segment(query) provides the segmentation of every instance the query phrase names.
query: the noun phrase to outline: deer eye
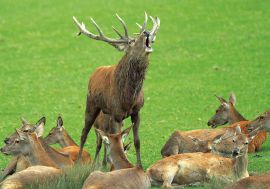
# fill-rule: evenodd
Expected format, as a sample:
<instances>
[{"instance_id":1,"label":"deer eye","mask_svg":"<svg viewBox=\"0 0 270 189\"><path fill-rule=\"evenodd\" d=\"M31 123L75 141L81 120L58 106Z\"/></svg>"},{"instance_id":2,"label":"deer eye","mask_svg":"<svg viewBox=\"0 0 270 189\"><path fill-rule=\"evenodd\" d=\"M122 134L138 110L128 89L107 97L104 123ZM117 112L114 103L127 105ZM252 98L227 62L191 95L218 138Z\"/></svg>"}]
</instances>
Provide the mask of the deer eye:
<instances>
[{"instance_id":1,"label":"deer eye","mask_svg":"<svg viewBox=\"0 0 270 189\"><path fill-rule=\"evenodd\" d=\"M236 141L235 139L232 140L234 144Z\"/></svg>"},{"instance_id":2,"label":"deer eye","mask_svg":"<svg viewBox=\"0 0 270 189\"><path fill-rule=\"evenodd\" d=\"M246 145L247 145L250 143L248 142L243 143Z\"/></svg>"},{"instance_id":3,"label":"deer eye","mask_svg":"<svg viewBox=\"0 0 270 189\"><path fill-rule=\"evenodd\" d=\"M19 143L20 142L18 138L17 140L16 138L15 143Z\"/></svg>"},{"instance_id":4,"label":"deer eye","mask_svg":"<svg viewBox=\"0 0 270 189\"><path fill-rule=\"evenodd\" d=\"M26 129L24 130L23 131L23 132L27 132L30 131Z\"/></svg>"}]
</instances>

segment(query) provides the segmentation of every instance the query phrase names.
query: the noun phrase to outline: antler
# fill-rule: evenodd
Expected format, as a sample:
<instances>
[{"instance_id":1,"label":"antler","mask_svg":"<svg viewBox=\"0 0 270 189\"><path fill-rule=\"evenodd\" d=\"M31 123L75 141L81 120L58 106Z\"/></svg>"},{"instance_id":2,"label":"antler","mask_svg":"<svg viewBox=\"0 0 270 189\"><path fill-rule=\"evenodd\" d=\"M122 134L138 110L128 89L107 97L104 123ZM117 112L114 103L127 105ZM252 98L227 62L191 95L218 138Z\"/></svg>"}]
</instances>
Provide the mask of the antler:
<instances>
[{"instance_id":1,"label":"antler","mask_svg":"<svg viewBox=\"0 0 270 189\"><path fill-rule=\"evenodd\" d=\"M155 19L151 16L149 16L153 23L153 27L151 31L149 32L152 39L152 42L154 42L156 37L157 30L159 29L160 25L160 20L157 16ZM147 15L145 12L145 21L142 27L140 24L136 23L139 28L141 29L141 33L146 30L145 29L147 23Z\"/></svg>"},{"instance_id":2,"label":"antler","mask_svg":"<svg viewBox=\"0 0 270 189\"><path fill-rule=\"evenodd\" d=\"M93 39L103 41L113 46L120 51L122 51L126 50L130 43L135 41L135 39L128 36L128 30L125 23L121 17L117 14L116 15L117 19L120 21L123 27L125 32L125 36L122 35L118 30L113 27L113 28L116 33L120 38L121 39L113 39L105 36L101 29L100 28L95 21L91 18L90 18L92 23L98 31L99 35L96 35L88 31L85 26L83 22L81 23L79 23L77 19L73 16L73 19L75 23L79 29L78 35L83 34Z\"/></svg>"}]
</instances>

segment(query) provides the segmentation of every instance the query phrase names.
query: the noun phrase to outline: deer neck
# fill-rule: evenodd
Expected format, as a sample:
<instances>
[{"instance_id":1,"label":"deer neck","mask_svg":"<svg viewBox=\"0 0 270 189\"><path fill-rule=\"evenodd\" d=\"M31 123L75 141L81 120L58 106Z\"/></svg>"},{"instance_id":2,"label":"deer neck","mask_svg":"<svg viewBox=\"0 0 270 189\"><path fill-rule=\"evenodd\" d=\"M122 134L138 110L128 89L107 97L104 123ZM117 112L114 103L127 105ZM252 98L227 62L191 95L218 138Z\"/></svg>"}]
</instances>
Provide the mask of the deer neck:
<instances>
[{"instance_id":1,"label":"deer neck","mask_svg":"<svg viewBox=\"0 0 270 189\"><path fill-rule=\"evenodd\" d=\"M62 131L62 136L60 140L59 139L59 143L62 148L70 146L78 146L66 131L64 131L66 130Z\"/></svg>"},{"instance_id":2,"label":"deer neck","mask_svg":"<svg viewBox=\"0 0 270 189\"><path fill-rule=\"evenodd\" d=\"M229 120L229 124L231 124L242 121L247 121L236 109L233 105L230 105Z\"/></svg>"},{"instance_id":3,"label":"deer neck","mask_svg":"<svg viewBox=\"0 0 270 189\"><path fill-rule=\"evenodd\" d=\"M244 155L239 156L234 159L234 171L236 178L241 178L245 177L248 173L247 172L248 159L247 154L242 154Z\"/></svg>"},{"instance_id":4,"label":"deer neck","mask_svg":"<svg viewBox=\"0 0 270 189\"><path fill-rule=\"evenodd\" d=\"M46 166L57 167L56 165L51 159L48 155L42 144L39 140L35 141L30 144L31 153L30 153L24 156L30 161L31 165L42 165Z\"/></svg>"},{"instance_id":5,"label":"deer neck","mask_svg":"<svg viewBox=\"0 0 270 189\"><path fill-rule=\"evenodd\" d=\"M120 99L124 101L124 104L128 104L129 106L134 103L142 89L143 83L147 69L149 61L148 56L148 54L143 53L141 54L129 52L125 54L125 55L120 61L116 67L115 74L115 78L117 87L120 92Z\"/></svg>"},{"instance_id":6,"label":"deer neck","mask_svg":"<svg viewBox=\"0 0 270 189\"><path fill-rule=\"evenodd\" d=\"M110 154L110 159L112 163L114 166L115 170L121 169L130 168L134 167L129 161L126 156L124 152L125 151L118 152L120 151L115 151Z\"/></svg>"}]
</instances>

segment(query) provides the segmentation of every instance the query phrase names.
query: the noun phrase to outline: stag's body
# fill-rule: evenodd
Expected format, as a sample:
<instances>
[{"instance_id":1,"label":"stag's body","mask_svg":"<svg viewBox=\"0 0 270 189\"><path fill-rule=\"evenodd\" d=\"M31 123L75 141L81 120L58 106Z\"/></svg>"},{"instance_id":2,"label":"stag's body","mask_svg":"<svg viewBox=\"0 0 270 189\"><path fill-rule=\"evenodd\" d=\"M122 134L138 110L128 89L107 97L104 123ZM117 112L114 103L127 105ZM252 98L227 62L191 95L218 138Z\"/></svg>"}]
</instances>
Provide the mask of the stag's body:
<instances>
[{"instance_id":1,"label":"stag's body","mask_svg":"<svg viewBox=\"0 0 270 189\"><path fill-rule=\"evenodd\" d=\"M216 96L220 102L221 104L216 111L215 115L208 121L208 125L212 127L213 128L215 128L220 125L224 125L228 123L233 126L237 123L242 126L241 127L243 133L248 134L249 134L247 128L243 128L248 124L251 122L246 120L248 119L243 117L235 107L236 99L235 95L231 94L229 98L229 99L228 103L224 98ZM267 132L261 131L259 132L258 132L256 136L250 141L249 146L248 152L251 153L257 152L265 141L266 141L267 136ZM232 126L228 126L226 127L230 127Z\"/></svg>"},{"instance_id":2,"label":"stag's body","mask_svg":"<svg viewBox=\"0 0 270 189\"><path fill-rule=\"evenodd\" d=\"M248 176L247 167L247 143L248 145L247 137L243 134L239 133L230 135L231 131L227 131L224 135L216 137L212 145L212 153L203 153L199 152L195 153L187 153L174 155L160 160L151 166L147 169L147 173L151 179L151 182L155 185L161 185L164 187L170 187L172 183L180 185L194 184L195 183L208 181L214 177L219 180L222 180L228 182L232 182ZM232 157L234 158L224 157L225 156L234 154L237 155ZM227 141L230 139L232 141ZM224 156L219 156L222 154Z\"/></svg>"},{"instance_id":3,"label":"stag's body","mask_svg":"<svg viewBox=\"0 0 270 189\"><path fill-rule=\"evenodd\" d=\"M25 188L25 187L38 182L40 184L44 182L46 182L60 175L63 172L60 170L52 167L42 166L31 166L33 167L28 167L28 168L17 173L12 175L6 179L2 182L0 184L1 189L20 189Z\"/></svg>"},{"instance_id":4,"label":"stag's body","mask_svg":"<svg viewBox=\"0 0 270 189\"><path fill-rule=\"evenodd\" d=\"M106 134L102 131L98 130L97 131L100 135L108 149L109 154L109 158L111 159L113 165L116 170L108 173L105 173L98 171L91 173L84 183L83 189L108 189L106 188L115 189L149 189L151 186L150 181L148 177L141 168L133 166L128 160L125 154L122 139L129 133L130 127L122 132L117 134Z\"/></svg>"},{"instance_id":5,"label":"stag's body","mask_svg":"<svg viewBox=\"0 0 270 189\"><path fill-rule=\"evenodd\" d=\"M140 117L139 113L144 103L144 97L142 87L149 61L149 55L152 50L151 45L155 38L156 33L159 27L160 22L158 18L154 19L151 17L154 24L152 31L146 31L145 28L147 21L147 15L143 26L141 28L141 32L136 39L130 38L124 21L118 16L117 16L124 27L125 31L125 36L123 36L115 29L116 33L120 36L120 40L115 40L105 37L102 31L92 19L92 22L97 29L100 35L98 37L85 29L84 23L80 24L74 17L74 20L80 30L79 34L83 34L91 38L107 42L120 50L125 50L125 54L119 62L118 64L111 66L105 66L97 68L90 78L87 97L85 116L85 124L81 138L80 150L82 150L88 134L100 111L106 114L109 114L114 121L121 123L126 118L130 116L133 123L134 123L133 132L137 158L137 164L141 167L140 148L140 141L138 132L140 121Z\"/></svg>"}]
</instances>

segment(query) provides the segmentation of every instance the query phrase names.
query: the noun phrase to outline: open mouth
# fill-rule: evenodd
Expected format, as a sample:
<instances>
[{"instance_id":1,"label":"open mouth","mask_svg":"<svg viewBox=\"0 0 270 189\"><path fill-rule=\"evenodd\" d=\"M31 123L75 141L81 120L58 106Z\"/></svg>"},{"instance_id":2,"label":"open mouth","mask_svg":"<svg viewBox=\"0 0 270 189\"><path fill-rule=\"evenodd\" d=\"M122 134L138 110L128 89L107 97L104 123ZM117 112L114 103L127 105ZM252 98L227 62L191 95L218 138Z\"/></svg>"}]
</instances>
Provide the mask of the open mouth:
<instances>
[{"instance_id":1,"label":"open mouth","mask_svg":"<svg viewBox=\"0 0 270 189\"><path fill-rule=\"evenodd\" d=\"M148 35L146 38L145 46L146 44L146 52L152 52L153 50L151 46L151 43Z\"/></svg>"}]
</instances>

